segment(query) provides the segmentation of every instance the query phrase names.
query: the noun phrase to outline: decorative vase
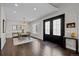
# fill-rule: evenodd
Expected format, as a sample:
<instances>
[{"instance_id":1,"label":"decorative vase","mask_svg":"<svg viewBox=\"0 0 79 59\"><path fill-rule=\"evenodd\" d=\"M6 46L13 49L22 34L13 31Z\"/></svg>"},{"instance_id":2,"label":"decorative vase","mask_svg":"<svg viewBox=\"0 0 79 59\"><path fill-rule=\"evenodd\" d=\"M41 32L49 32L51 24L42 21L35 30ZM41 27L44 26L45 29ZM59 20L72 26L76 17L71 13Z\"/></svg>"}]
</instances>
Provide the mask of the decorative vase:
<instances>
[{"instance_id":1,"label":"decorative vase","mask_svg":"<svg viewBox=\"0 0 79 59\"><path fill-rule=\"evenodd\" d=\"M71 35L72 38L76 38L77 37L77 33L76 32L72 32Z\"/></svg>"}]
</instances>

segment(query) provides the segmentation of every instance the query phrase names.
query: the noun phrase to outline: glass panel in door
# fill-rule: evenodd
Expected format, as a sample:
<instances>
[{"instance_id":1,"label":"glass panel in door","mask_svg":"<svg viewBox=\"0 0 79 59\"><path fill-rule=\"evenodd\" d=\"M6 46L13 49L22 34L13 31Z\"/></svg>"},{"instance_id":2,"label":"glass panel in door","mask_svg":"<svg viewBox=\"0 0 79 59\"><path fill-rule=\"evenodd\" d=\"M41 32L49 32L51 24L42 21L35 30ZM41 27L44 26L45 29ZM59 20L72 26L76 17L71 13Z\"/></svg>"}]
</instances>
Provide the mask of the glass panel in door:
<instances>
[{"instance_id":1,"label":"glass panel in door","mask_svg":"<svg viewBox=\"0 0 79 59\"><path fill-rule=\"evenodd\" d=\"M61 19L56 19L54 20L53 21L53 35L61 36Z\"/></svg>"},{"instance_id":2,"label":"glass panel in door","mask_svg":"<svg viewBox=\"0 0 79 59\"><path fill-rule=\"evenodd\" d=\"M45 24L45 34L50 34L50 21L46 21Z\"/></svg>"}]
</instances>

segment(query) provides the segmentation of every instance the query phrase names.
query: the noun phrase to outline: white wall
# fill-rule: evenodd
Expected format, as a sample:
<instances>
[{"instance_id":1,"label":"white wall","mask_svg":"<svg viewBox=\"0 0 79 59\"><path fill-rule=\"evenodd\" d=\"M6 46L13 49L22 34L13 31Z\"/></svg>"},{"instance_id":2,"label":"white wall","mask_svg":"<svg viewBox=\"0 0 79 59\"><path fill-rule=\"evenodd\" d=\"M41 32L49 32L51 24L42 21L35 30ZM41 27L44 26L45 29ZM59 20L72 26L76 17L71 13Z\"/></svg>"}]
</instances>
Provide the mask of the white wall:
<instances>
[{"instance_id":1,"label":"white wall","mask_svg":"<svg viewBox=\"0 0 79 59\"><path fill-rule=\"evenodd\" d=\"M15 21L7 20L6 33L6 38L12 38L12 33L14 32L12 28L13 25L22 25L22 22L20 21ZM29 32L29 23L26 23L24 28L24 32ZM17 32L17 31L16 30L16 32Z\"/></svg>"},{"instance_id":2,"label":"white wall","mask_svg":"<svg viewBox=\"0 0 79 59\"><path fill-rule=\"evenodd\" d=\"M0 25L1 23L1 4L0 6ZM1 25L0 27L0 39L1 37Z\"/></svg>"},{"instance_id":3,"label":"white wall","mask_svg":"<svg viewBox=\"0 0 79 59\"><path fill-rule=\"evenodd\" d=\"M42 31L43 27L42 24L43 26L43 21L39 20L35 20L37 21L32 21L34 22L30 23L31 27L30 25L31 30L30 28L31 34L31 36L37 37L38 38L43 39L43 29ZM38 29L37 27L38 32L36 33L31 32L33 31L33 29L32 25L34 24L38 24Z\"/></svg>"},{"instance_id":4,"label":"white wall","mask_svg":"<svg viewBox=\"0 0 79 59\"><path fill-rule=\"evenodd\" d=\"M1 7L1 48L2 50L6 42L6 33L3 33L3 19L5 19L6 21L4 10L2 6Z\"/></svg>"},{"instance_id":5,"label":"white wall","mask_svg":"<svg viewBox=\"0 0 79 59\"><path fill-rule=\"evenodd\" d=\"M79 28L78 30L79 26L78 28L79 23L78 25L79 21L78 23L79 15L79 8L78 7L79 5L73 4L64 4L66 5L58 6L59 10L60 11L62 12L58 12L52 13L52 14L42 18L38 19L35 21L31 22L31 25L34 23L41 23L39 31L40 29L41 31L39 32L41 33L37 35L33 34L31 35L39 38L42 38L43 40L43 35L42 37L43 33L43 20L47 19L48 18L53 17L60 14L65 13L65 35L66 37L70 37L71 36L70 33L73 32L77 32L78 34L78 39L79 37ZM68 42L72 44L69 45L68 43L67 46L65 47L70 48L74 50L75 50L75 41L72 40L72 41L67 40L66 42L69 43ZM70 22L75 22L76 23L76 27L71 29L70 28L66 28L66 24L68 23L72 23ZM41 35L40 37L38 36ZM31 27L31 28L32 28L33 27ZM31 29L31 31L32 31L32 30Z\"/></svg>"}]
</instances>

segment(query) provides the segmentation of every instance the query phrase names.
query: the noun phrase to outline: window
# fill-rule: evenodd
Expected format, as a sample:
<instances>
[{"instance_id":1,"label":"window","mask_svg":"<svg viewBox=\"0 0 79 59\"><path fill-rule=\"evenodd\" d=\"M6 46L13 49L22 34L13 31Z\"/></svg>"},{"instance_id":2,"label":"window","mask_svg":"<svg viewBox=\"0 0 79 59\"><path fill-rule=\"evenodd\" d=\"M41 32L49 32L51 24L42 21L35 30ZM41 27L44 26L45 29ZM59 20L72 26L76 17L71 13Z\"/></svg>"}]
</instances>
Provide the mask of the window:
<instances>
[{"instance_id":1,"label":"window","mask_svg":"<svg viewBox=\"0 0 79 59\"><path fill-rule=\"evenodd\" d=\"M13 28L13 30L16 30L16 25L14 25Z\"/></svg>"},{"instance_id":2,"label":"window","mask_svg":"<svg viewBox=\"0 0 79 59\"><path fill-rule=\"evenodd\" d=\"M12 28L12 30L20 30L24 29L24 25L13 25Z\"/></svg>"},{"instance_id":3,"label":"window","mask_svg":"<svg viewBox=\"0 0 79 59\"><path fill-rule=\"evenodd\" d=\"M36 33L36 26L37 28L36 24L33 24L32 27L32 33Z\"/></svg>"}]
</instances>

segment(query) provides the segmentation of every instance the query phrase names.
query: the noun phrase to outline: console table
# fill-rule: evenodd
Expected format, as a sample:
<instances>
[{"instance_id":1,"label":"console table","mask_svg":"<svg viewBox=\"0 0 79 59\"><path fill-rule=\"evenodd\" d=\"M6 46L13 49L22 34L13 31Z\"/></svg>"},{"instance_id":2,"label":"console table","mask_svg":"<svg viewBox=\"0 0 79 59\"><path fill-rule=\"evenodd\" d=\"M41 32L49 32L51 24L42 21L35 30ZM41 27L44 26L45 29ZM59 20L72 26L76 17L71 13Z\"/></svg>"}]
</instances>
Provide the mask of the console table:
<instances>
[{"instance_id":1,"label":"console table","mask_svg":"<svg viewBox=\"0 0 79 59\"><path fill-rule=\"evenodd\" d=\"M68 39L75 40L76 44L76 48L75 46L76 50L76 54L78 54L78 39L74 38L66 37L63 38Z\"/></svg>"}]
</instances>

